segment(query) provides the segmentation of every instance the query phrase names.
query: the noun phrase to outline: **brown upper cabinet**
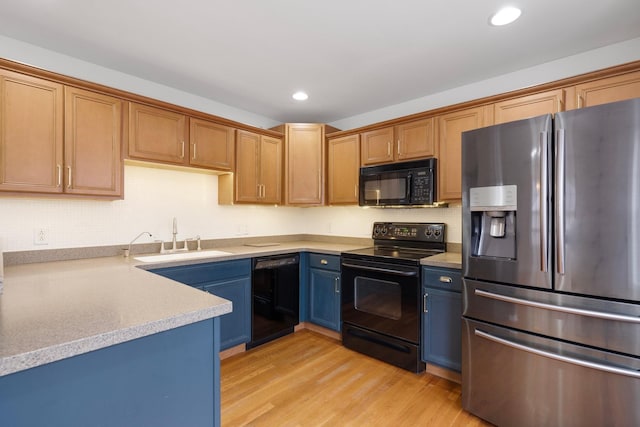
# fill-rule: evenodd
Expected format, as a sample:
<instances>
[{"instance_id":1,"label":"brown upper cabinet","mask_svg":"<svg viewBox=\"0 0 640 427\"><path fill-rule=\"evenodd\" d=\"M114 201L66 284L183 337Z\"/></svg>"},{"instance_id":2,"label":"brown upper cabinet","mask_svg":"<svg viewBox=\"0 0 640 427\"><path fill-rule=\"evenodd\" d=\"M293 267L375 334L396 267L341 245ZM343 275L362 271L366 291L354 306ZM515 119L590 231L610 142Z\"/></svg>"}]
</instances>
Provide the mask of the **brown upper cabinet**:
<instances>
[{"instance_id":1,"label":"brown upper cabinet","mask_svg":"<svg viewBox=\"0 0 640 427\"><path fill-rule=\"evenodd\" d=\"M576 85L576 103L577 108L592 106L606 103L620 101L640 97L640 71L625 74L593 81L587 83Z\"/></svg>"},{"instance_id":2,"label":"brown upper cabinet","mask_svg":"<svg viewBox=\"0 0 640 427\"><path fill-rule=\"evenodd\" d=\"M436 156L434 140L434 118L428 118L394 126L369 131L361 133L361 162L362 166L431 157Z\"/></svg>"},{"instance_id":3,"label":"brown upper cabinet","mask_svg":"<svg viewBox=\"0 0 640 427\"><path fill-rule=\"evenodd\" d=\"M565 89L558 89L550 91L539 93L498 102L494 104L494 118L495 124L499 124L533 117L546 114L553 114L565 110Z\"/></svg>"},{"instance_id":4,"label":"brown upper cabinet","mask_svg":"<svg viewBox=\"0 0 640 427\"><path fill-rule=\"evenodd\" d=\"M234 155L235 129L231 127L218 124L210 121L193 118L189 118L190 130L189 134L190 146L190 156L189 163L190 165L203 167L226 171L232 171L234 163Z\"/></svg>"},{"instance_id":5,"label":"brown upper cabinet","mask_svg":"<svg viewBox=\"0 0 640 427\"><path fill-rule=\"evenodd\" d=\"M357 134L347 136L328 140L328 175L327 179L328 189L328 205L341 205L358 204L359 196L358 191L359 187L360 149L360 136Z\"/></svg>"},{"instance_id":6,"label":"brown upper cabinet","mask_svg":"<svg viewBox=\"0 0 640 427\"><path fill-rule=\"evenodd\" d=\"M70 87L65 87L65 189L65 193L122 197L123 191L122 135L123 101L117 98Z\"/></svg>"},{"instance_id":7,"label":"brown upper cabinet","mask_svg":"<svg viewBox=\"0 0 640 427\"><path fill-rule=\"evenodd\" d=\"M285 204L289 205L310 206L316 206L324 204L325 198L325 167L326 163L325 140L325 133L338 130L325 124L307 123L295 123L278 126L274 129L281 131L284 127L285 141Z\"/></svg>"},{"instance_id":8,"label":"brown upper cabinet","mask_svg":"<svg viewBox=\"0 0 640 427\"><path fill-rule=\"evenodd\" d=\"M0 69L0 100L1 104L0 143L0 190L7 191L118 197L122 197L122 177L123 173L121 152L122 140L122 103L119 99L80 89L69 87L43 79Z\"/></svg>"},{"instance_id":9,"label":"brown upper cabinet","mask_svg":"<svg viewBox=\"0 0 640 427\"><path fill-rule=\"evenodd\" d=\"M129 139L128 156L133 159L148 160L179 165L187 165L189 158L189 148L187 142L186 116L175 112L146 105L131 102L129 108Z\"/></svg>"},{"instance_id":10,"label":"brown upper cabinet","mask_svg":"<svg viewBox=\"0 0 640 427\"><path fill-rule=\"evenodd\" d=\"M7 191L53 193L63 193L63 132L64 90L62 85L41 79L0 69L0 100L1 104L0 119L0 189Z\"/></svg>"},{"instance_id":11,"label":"brown upper cabinet","mask_svg":"<svg viewBox=\"0 0 640 427\"><path fill-rule=\"evenodd\" d=\"M461 199L462 194L461 178L462 174L461 143L463 132L487 126L492 124L492 106L482 106L448 113L437 117L438 125L438 141L439 153L437 165L438 173L438 181L437 200L456 200Z\"/></svg>"},{"instance_id":12,"label":"brown upper cabinet","mask_svg":"<svg viewBox=\"0 0 640 427\"><path fill-rule=\"evenodd\" d=\"M238 129L235 146L236 156L235 173L219 176L219 203L224 204L241 203L264 204L280 204L282 200L282 184L283 144L281 139Z\"/></svg>"}]
</instances>

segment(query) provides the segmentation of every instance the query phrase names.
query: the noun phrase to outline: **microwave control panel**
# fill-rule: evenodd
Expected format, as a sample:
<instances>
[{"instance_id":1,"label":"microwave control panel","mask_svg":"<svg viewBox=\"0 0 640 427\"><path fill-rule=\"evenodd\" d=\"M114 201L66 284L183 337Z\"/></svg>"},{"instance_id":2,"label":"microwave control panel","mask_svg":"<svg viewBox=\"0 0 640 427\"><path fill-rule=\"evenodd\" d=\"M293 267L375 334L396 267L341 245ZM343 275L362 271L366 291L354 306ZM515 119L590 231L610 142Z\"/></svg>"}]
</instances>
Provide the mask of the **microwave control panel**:
<instances>
[{"instance_id":1,"label":"microwave control panel","mask_svg":"<svg viewBox=\"0 0 640 427\"><path fill-rule=\"evenodd\" d=\"M412 176L412 187L411 202L415 204L432 204L433 200L431 180L431 175L425 172L420 173L414 173Z\"/></svg>"}]
</instances>

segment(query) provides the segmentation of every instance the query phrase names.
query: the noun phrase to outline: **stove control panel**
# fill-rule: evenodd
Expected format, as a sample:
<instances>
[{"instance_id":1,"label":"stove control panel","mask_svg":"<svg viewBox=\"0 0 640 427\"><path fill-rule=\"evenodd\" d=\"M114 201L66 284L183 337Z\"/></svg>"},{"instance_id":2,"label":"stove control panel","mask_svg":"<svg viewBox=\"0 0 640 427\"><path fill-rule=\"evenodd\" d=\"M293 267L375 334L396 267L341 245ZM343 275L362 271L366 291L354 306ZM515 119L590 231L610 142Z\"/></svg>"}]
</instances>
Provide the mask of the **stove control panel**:
<instances>
[{"instance_id":1,"label":"stove control panel","mask_svg":"<svg viewBox=\"0 0 640 427\"><path fill-rule=\"evenodd\" d=\"M445 242L445 223L406 223L384 222L375 222L373 226L372 238L375 240L394 240L407 241L428 242L441 243Z\"/></svg>"}]
</instances>

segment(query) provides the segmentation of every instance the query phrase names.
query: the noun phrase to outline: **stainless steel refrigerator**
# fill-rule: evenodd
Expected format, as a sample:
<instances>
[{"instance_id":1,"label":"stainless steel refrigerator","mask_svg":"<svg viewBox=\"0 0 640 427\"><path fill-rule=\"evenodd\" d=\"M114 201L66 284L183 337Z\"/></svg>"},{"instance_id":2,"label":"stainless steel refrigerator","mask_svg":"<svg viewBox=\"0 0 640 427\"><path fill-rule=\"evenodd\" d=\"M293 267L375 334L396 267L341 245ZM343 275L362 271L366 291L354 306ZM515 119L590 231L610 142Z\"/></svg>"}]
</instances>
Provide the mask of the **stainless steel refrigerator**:
<instances>
[{"instance_id":1,"label":"stainless steel refrigerator","mask_svg":"<svg viewBox=\"0 0 640 427\"><path fill-rule=\"evenodd\" d=\"M462 404L465 409L498 426L640 426L640 98L529 119L465 132L462 139L463 182L463 333Z\"/></svg>"}]
</instances>

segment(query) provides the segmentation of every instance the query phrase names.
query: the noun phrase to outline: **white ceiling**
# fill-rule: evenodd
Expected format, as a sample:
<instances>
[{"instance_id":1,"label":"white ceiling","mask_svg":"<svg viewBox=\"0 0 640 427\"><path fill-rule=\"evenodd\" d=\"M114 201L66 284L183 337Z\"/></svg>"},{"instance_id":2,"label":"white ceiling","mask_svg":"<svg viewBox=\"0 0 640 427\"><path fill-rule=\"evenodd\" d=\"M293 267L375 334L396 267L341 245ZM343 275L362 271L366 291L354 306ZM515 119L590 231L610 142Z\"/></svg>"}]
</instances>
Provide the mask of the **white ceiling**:
<instances>
[{"instance_id":1,"label":"white ceiling","mask_svg":"<svg viewBox=\"0 0 640 427\"><path fill-rule=\"evenodd\" d=\"M0 34L207 98L281 122L331 122L615 43L640 37L640 0L322 0L171 0L0 0ZM488 25L489 15L506 4L519 6L523 11L522 17L512 25L498 28ZM291 100L291 93L302 89L309 93L310 99L304 103Z\"/></svg>"}]
</instances>

